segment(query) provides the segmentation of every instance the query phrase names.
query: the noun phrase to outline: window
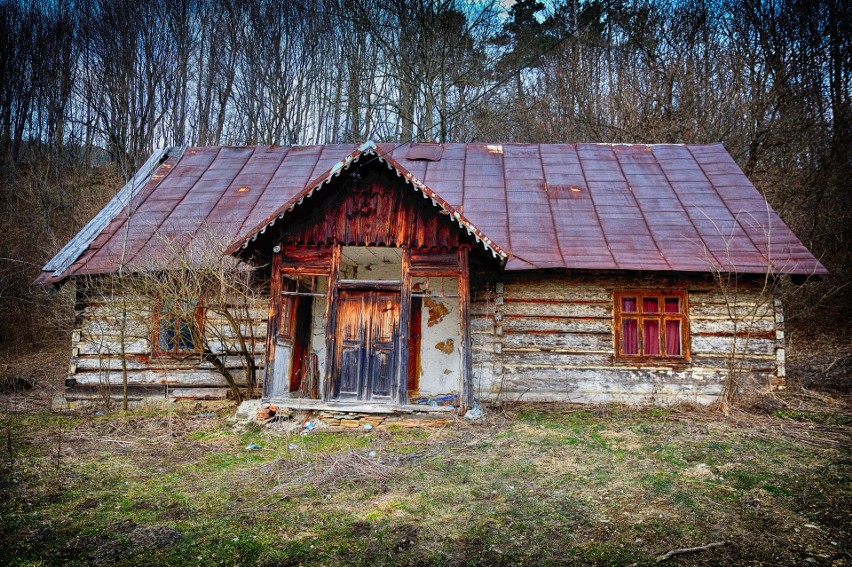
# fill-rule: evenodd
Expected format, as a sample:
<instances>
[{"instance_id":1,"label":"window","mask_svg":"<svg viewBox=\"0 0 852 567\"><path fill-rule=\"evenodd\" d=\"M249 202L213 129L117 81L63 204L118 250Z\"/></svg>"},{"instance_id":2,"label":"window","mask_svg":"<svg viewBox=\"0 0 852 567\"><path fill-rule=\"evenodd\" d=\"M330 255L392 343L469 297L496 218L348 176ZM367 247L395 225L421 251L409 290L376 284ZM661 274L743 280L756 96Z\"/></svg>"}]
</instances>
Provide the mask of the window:
<instances>
[{"instance_id":1,"label":"window","mask_svg":"<svg viewBox=\"0 0 852 567\"><path fill-rule=\"evenodd\" d=\"M161 302L155 321L155 328L156 332L154 354L165 355L176 355L193 353L199 351L199 335L202 329L203 311L197 301L183 300L178 301L170 300Z\"/></svg>"},{"instance_id":2,"label":"window","mask_svg":"<svg viewBox=\"0 0 852 567\"><path fill-rule=\"evenodd\" d=\"M682 362L688 360L688 338L687 297L685 292L673 291L616 291L614 295L615 307L616 359L625 362L658 361Z\"/></svg>"}]
</instances>

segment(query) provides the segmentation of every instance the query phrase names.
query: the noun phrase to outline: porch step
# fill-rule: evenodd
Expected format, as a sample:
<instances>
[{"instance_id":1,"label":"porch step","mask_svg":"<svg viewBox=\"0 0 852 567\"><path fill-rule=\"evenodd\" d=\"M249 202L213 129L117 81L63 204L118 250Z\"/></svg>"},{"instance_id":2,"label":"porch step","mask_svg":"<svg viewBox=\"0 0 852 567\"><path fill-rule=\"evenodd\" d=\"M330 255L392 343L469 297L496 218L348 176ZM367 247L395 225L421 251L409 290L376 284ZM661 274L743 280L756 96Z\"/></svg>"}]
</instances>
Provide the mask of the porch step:
<instances>
[{"instance_id":1,"label":"porch step","mask_svg":"<svg viewBox=\"0 0 852 567\"><path fill-rule=\"evenodd\" d=\"M351 414L355 413L374 414L389 414L438 413L451 413L456 412L457 408L450 406L436 406L407 404L403 405L395 405L383 403L335 402L320 400L292 398L276 398L268 399L268 403L284 408L296 410L315 410Z\"/></svg>"}]
</instances>

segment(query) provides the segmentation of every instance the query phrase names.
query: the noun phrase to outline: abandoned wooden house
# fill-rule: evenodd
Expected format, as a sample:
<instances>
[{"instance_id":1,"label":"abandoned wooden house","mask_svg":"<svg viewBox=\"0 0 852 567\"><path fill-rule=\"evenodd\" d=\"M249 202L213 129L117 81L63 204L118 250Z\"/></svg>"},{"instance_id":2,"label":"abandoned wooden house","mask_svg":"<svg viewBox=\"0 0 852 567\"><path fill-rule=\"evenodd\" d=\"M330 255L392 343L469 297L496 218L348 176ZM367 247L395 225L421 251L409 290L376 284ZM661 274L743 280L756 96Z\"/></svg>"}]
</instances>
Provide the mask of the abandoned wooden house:
<instances>
[{"instance_id":1,"label":"abandoned wooden house","mask_svg":"<svg viewBox=\"0 0 852 567\"><path fill-rule=\"evenodd\" d=\"M78 304L67 390L68 399L119 391L125 377L132 394L176 398L224 398L230 392L221 372L202 351L216 351L246 387L245 368L227 337L241 333L256 360L264 399L290 407L342 408L360 404L404 410L431 404L469 407L475 399L559 400L585 402L666 403L681 400L709 402L717 397L727 376L736 373L742 387L775 388L784 384L783 311L771 285L781 274L800 279L828 273L767 204L722 145L552 144L367 144L360 146L193 147L158 151L108 205L45 266L38 284L76 283ZM131 324L117 315L115 295L90 293L107 274L151 269L151 259L164 254L163 238L189 250L206 230L231 243L224 251L257 270L262 293L249 299L242 331L204 342L186 331L186 320L156 316L163 307L153 304ZM204 298L188 298L207 333L224 321L204 314Z\"/></svg>"}]
</instances>

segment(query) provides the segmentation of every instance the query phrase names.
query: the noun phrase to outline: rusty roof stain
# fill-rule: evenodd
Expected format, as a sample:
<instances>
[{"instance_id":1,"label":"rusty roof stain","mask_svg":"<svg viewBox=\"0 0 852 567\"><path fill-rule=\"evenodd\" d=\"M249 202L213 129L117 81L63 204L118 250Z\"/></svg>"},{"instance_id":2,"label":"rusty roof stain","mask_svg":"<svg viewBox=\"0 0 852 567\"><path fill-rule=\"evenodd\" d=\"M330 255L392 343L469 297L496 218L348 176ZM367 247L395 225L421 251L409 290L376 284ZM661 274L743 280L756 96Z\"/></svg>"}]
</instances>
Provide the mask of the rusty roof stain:
<instances>
[{"instance_id":1,"label":"rusty roof stain","mask_svg":"<svg viewBox=\"0 0 852 567\"><path fill-rule=\"evenodd\" d=\"M742 273L828 274L825 268L792 233L740 169L721 144L486 144L396 145L369 143L362 145L264 146L242 147L191 147L182 152L171 152L133 197L94 238L75 242L80 254L72 261L48 263L37 283L59 282L70 276L115 272L120 264L141 265L162 250L162 236L190 247L207 228L237 250L323 184L366 154L374 155L399 174L409 186L442 209L495 256L506 259L506 271L549 268L702 272L717 270Z\"/></svg>"}]
</instances>

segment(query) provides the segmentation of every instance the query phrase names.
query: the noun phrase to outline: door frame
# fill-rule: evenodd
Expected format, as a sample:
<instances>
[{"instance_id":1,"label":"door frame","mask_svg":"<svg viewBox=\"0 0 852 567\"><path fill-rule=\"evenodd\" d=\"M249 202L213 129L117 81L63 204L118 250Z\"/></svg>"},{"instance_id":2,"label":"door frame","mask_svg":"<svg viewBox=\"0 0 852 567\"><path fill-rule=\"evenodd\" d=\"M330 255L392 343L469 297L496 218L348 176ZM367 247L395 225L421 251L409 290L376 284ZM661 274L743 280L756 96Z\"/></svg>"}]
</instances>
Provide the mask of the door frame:
<instances>
[{"instance_id":1,"label":"door frame","mask_svg":"<svg viewBox=\"0 0 852 567\"><path fill-rule=\"evenodd\" d=\"M331 370L334 380L330 400L339 401L350 401L352 396L342 397L340 390L344 367L344 357L345 341L355 341L361 344L358 349L358 375L355 388L357 401L380 403L395 402L397 388L396 361L399 355L397 337L399 333L400 305L400 282L381 282L378 286L375 282L353 281L340 282L338 297L338 312L334 358L334 364ZM381 351L387 352L388 342L390 346L390 359L388 396L374 397L375 393L374 389L376 374L374 366L378 359L375 355ZM392 301L396 312L393 325L390 331L390 340L382 341L386 348L376 348L380 344L376 337L378 309L388 300ZM363 314L359 319L358 339L348 339L344 337L344 327L351 321L344 321L341 317L341 303L354 300Z\"/></svg>"},{"instance_id":2,"label":"door frame","mask_svg":"<svg viewBox=\"0 0 852 567\"><path fill-rule=\"evenodd\" d=\"M372 285L385 290L390 286L398 288L400 293L398 331L396 338L393 380L394 392L391 403L404 406L408 401L409 342L412 301L411 277L458 277L459 309L460 309L462 373L460 388L460 411L473 406L473 385L472 350L470 327L470 276L468 259L470 245L462 245L457 250L443 256L456 257L450 262L431 262L432 252L417 251L416 266L412 266L412 251L408 246L402 247L402 266L401 281L392 283L357 281L358 285ZM337 327L337 297L340 290L356 284L340 278L342 244L337 243L331 246L306 247L302 246L276 246L273 257L270 313L265 361L266 380L263 399L269 399L267 391L275 356L274 342L277 331L278 315L281 309L281 275L308 275L328 278L324 318L326 351L324 371L320 377L319 400L332 401Z\"/></svg>"}]
</instances>

